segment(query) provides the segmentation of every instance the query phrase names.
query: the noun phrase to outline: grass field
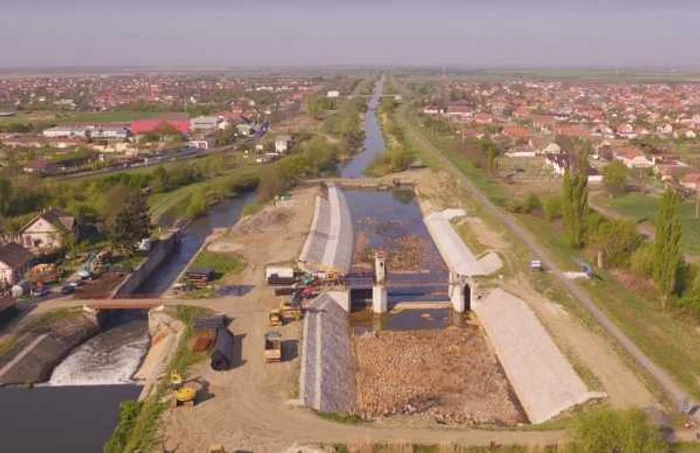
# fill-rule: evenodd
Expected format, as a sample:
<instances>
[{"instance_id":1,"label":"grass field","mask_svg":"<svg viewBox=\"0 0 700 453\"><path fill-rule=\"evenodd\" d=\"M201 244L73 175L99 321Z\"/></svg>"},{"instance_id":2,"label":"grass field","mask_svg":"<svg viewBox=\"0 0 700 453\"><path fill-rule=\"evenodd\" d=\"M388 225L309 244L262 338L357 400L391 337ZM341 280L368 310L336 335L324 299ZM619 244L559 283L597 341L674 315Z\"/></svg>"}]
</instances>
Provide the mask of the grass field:
<instances>
[{"instance_id":1,"label":"grass field","mask_svg":"<svg viewBox=\"0 0 700 453\"><path fill-rule=\"evenodd\" d=\"M619 197L615 198L609 201L609 207L619 213L632 218L638 221L647 221L653 225L661 201L661 197L632 193ZM695 219L695 204L694 200L689 200L684 202L680 206L680 214L683 227L682 243L683 249L686 253L693 255L700 255L700 219Z\"/></svg>"}]
</instances>

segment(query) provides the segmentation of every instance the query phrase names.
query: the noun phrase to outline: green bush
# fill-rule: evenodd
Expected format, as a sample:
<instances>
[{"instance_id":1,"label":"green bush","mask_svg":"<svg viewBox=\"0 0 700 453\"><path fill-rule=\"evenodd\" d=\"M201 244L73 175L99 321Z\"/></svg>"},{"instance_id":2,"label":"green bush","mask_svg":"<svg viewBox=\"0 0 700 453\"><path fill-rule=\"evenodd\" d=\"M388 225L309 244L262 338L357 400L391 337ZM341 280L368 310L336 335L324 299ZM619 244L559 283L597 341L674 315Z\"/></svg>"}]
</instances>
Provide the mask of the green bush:
<instances>
[{"instance_id":1,"label":"green bush","mask_svg":"<svg viewBox=\"0 0 700 453\"><path fill-rule=\"evenodd\" d=\"M639 247L632 255L630 259L630 268L633 273L647 278L651 278L653 274L655 254L654 245L650 243L648 243Z\"/></svg>"},{"instance_id":2,"label":"green bush","mask_svg":"<svg viewBox=\"0 0 700 453\"><path fill-rule=\"evenodd\" d=\"M563 201L560 195L554 195L546 198L542 204L542 207L545 217L548 221L552 221L556 219L561 218L563 213Z\"/></svg>"},{"instance_id":3,"label":"green bush","mask_svg":"<svg viewBox=\"0 0 700 453\"><path fill-rule=\"evenodd\" d=\"M662 453L671 451L669 445L665 442L657 428L651 425L643 412L638 410L620 411L601 410L585 414L582 414L578 422L574 424L571 433L572 441L568 450L572 453Z\"/></svg>"},{"instance_id":4,"label":"green bush","mask_svg":"<svg viewBox=\"0 0 700 453\"><path fill-rule=\"evenodd\" d=\"M141 410L142 406L138 401L128 400L120 403L119 418L118 424L111 437L103 448L104 453L122 453L126 447L134 426L136 420Z\"/></svg>"}]
</instances>

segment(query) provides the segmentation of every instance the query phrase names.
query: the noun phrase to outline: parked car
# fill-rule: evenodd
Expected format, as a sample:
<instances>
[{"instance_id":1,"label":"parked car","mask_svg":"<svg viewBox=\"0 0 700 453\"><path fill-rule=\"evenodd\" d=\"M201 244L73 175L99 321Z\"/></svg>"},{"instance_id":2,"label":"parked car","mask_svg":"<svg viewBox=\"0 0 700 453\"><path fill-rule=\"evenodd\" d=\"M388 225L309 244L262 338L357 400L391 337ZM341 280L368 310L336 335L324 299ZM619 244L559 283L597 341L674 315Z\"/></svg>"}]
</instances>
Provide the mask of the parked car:
<instances>
[{"instance_id":1,"label":"parked car","mask_svg":"<svg viewBox=\"0 0 700 453\"><path fill-rule=\"evenodd\" d=\"M40 298L48 295L50 291L49 290L48 288L44 287L40 287L33 290L32 291L32 296L35 298Z\"/></svg>"},{"instance_id":2,"label":"parked car","mask_svg":"<svg viewBox=\"0 0 700 453\"><path fill-rule=\"evenodd\" d=\"M76 288L77 287L72 284L66 284L68 285L64 285L61 289L61 293L64 295L68 295L74 293Z\"/></svg>"}]
</instances>

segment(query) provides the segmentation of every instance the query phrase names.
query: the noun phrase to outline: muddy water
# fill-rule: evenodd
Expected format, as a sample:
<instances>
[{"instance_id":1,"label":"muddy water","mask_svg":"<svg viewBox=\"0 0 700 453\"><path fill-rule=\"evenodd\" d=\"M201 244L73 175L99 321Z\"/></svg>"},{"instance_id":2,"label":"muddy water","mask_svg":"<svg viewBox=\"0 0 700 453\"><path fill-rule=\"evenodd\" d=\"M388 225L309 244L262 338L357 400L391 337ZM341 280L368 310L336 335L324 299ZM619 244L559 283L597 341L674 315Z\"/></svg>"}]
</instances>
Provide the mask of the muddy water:
<instances>
[{"instance_id":1,"label":"muddy water","mask_svg":"<svg viewBox=\"0 0 700 453\"><path fill-rule=\"evenodd\" d=\"M411 190L376 191L370 190L345 190L354 226L355 240L353 261L351 275L371 274L373 270L375 251L381 251L386 255L387 279L390 305L399 302L431 302L447 300L448 270L423 221L422 214L415 200L415 193Z\"/></svg>"}]
</instances>

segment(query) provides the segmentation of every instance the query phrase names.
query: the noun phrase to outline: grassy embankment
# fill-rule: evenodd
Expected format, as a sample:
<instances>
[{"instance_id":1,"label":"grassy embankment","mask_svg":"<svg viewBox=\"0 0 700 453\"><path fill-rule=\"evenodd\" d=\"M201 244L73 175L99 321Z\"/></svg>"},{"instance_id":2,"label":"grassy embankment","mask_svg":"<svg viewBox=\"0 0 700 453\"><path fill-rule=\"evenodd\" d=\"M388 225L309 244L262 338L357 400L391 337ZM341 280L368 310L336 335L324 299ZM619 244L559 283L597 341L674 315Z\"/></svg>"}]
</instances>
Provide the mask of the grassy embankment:
<instances>
[{"instance_id":1,"label":"grassy embankment","mask_svg":"<svg viewBox=\"0 0 700 453\"><path fill-rule=\"evenodd\" d=\"M159 426L160 420L168 406L168 389L169 383L167 378L173 370L178 370L185 378L189 368L196 363L207 358L207 353L195 353L191 351L190 343L194 333L193 327L195 318L209 315L211 311L198 307L178 306L174 315L185 324L186 330L178 347L173 359L164 375L166 379L161 379L151 394L144 402L126 401L120 407L119 421L111 437L103 448L104 453L131 453L152 451L158 443Z\"/></svg>"},{"instance_id":2,"label":"grassy embankment","mask_svg":"<svg viewBox=\"0 0 700 453\"><path fill-rule=\"evenodd\" d=\"M624 286L608 272L601 271L598 279L578 283L587 291L597 304L655 363L669 371L686 390L696 397L700 397L700 337L695 323L679 316L671 310L664 311L660 309L659 297L655 290L633 291ZM509 201L502 183L488 175L484 170L475 167L455 142L454 136L434 135L432 131L421 128L418 116L413 111L405 111L402 116L404 126L412 131L411 137L426 140L441 152L484 193L495 203L505 207ZM580 252L571 248L566 242L561 227L538 216L527 214L513 214L552 254L553 258L566 270L579 270L575 260ZM534 277L540 282L536 287L551 299L561 303L583 319L586 324L600 332L602 331L586 312L577 304L555 279L544 274ZM439 167L440 163L424 145L422 150L427 161ZM650 382L651 389L660 396L660 391ZM632 365L632 360L623 353L623 357ZM634 366L641 375L641 370Z\"/></svg>"}]
</instances>

